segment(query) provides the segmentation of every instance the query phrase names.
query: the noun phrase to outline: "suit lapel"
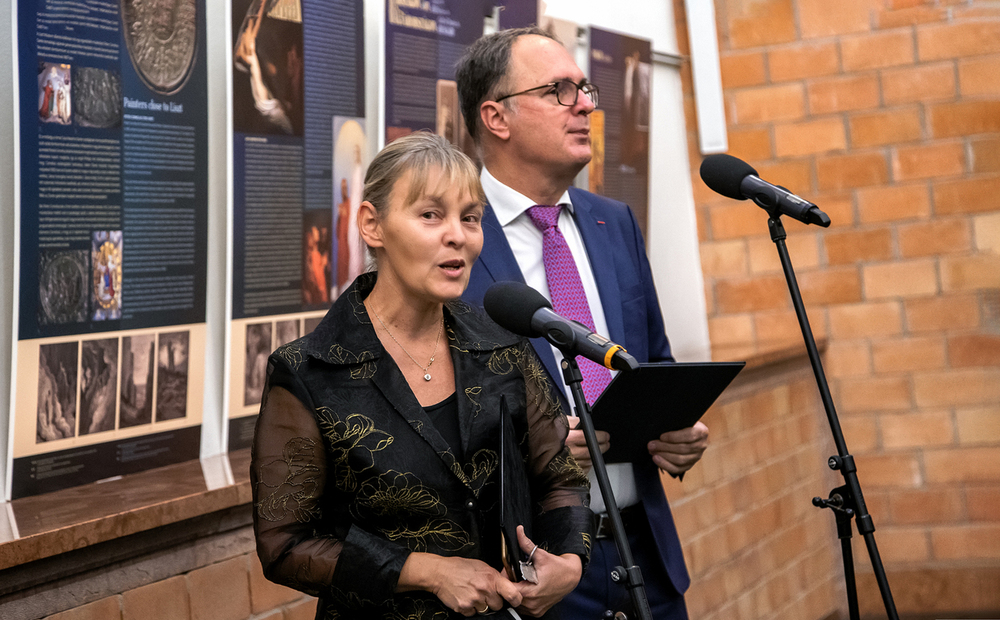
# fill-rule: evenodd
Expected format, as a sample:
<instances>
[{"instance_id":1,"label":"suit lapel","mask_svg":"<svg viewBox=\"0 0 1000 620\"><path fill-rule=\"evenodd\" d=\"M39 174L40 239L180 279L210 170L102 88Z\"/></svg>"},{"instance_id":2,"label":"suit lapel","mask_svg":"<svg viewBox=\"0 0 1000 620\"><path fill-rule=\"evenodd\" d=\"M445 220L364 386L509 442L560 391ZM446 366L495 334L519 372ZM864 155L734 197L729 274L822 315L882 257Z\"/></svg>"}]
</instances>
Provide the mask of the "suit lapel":
<instances>
[{"instance_id":1,"label":"suit lapel","mask_svg":"<svg viewBox=\"0 0 1000 620\"><path fill-rule=\"evenodd\" d=\"M605 335L613 341L621 343L625 341L624 323L621 309L622 305L614 257L611 253L615 251L606 223L599 221L593 210L593 205L588 195L571 187L570 192L577 223L586 249L601 300L609 333ZM607 251L607 256L600 254Z\"/></svg>"}]
</instances>

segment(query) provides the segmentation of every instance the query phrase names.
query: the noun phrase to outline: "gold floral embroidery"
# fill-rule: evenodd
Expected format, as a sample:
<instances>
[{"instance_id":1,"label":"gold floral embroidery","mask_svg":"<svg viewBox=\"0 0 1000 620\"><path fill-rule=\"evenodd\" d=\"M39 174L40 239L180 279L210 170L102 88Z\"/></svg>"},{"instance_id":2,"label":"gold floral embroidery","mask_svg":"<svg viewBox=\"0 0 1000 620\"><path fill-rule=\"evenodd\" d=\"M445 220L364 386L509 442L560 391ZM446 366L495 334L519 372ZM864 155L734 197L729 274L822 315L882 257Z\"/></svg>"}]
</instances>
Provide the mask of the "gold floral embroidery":
<instances>
[{"instance_id":1,"label":"gold floral embroidery","mask_svg":"<svg viewBox=\"0 0 1000 620\"><path fill-rule=\"evenodd\" d=\"M446 519L432 519L415 528L411 528L404 525L396 528L389 529L379 528L380 532L387 538L394 541L401 540L408 540L408 547L414 551L421 552L425 551L432 546L441 549L449 551L458 551L473 544L469 534L453 521Z\"/></svg>"},{"instance_id":2,"label":"gold floral embroidery","mask_svg":"<svg viewBox=\"0 0 1000 620\"><path fill-rule=\"evenodd\" d=\"M482 406L478 399L482 392L482 386L474 386L472 387L467 387L464 391L466 396L472 405L472 418L477 418L482 409Z\"/></svg>"},{"instance_id":3,"label":"gold floral embroidery","mask_svg":"<svg viewBox=\"0 0 1000 620\"><path fill-rule=\"evenodd\" d=\"M358 506L367 508L370 514L381 517L405 518L415 514L442 516L447 512L436 491L425 486L411 473L404 473L393 470L389 470L375 478L364 481L360 486L356 500Z\"/></svg>"},{"instance_id":4,"label":"gold floral embroidery","mask_svg":"<svg viewBox=\"0 0 1000 620\"><path fill-rule=\"evenodd\" d=\"M300 345L296 341L279 348L276 352L278 356L286 362L292 370L298 370L304 360L304 356Z\"/></svg>"},{"instance_id":5,"label":"gold floral embroidery","mask_svg":"<svg viewBox=\"0 0 1000 620\"><path fill-rule=\"evenodd\" d=\"M357 488L359 474L374 466L374 453L383 450L393 443L394 438L386 432L376 429L372 420L361 414L351 414L344 420L339 420L328 407L317 408L317 419L320 430L327 441L329 453L329 466L332 472L334 482L339 490L351 492Z\"/></svg>"},{"instance_id":6,"label":"gold floral embroidery","mask_svg":"<svg viewBox=\"0 0 1000 620\"><path fill-rule=\"evenodd\" d=\"M290 515L297 521L301 523L320 518L318 503L320 492L316 479L319 469L314 463L315 442L306 438L292 438L284 446L281 460L285 463L287 472L284 479L275 484L269 484L265 479L267 472L276 461L260 465L258 486L272 490L269 494L261 493L258 489L257 513L260 518L273 522L281 521Z\"/></svg>"}]
</instances>

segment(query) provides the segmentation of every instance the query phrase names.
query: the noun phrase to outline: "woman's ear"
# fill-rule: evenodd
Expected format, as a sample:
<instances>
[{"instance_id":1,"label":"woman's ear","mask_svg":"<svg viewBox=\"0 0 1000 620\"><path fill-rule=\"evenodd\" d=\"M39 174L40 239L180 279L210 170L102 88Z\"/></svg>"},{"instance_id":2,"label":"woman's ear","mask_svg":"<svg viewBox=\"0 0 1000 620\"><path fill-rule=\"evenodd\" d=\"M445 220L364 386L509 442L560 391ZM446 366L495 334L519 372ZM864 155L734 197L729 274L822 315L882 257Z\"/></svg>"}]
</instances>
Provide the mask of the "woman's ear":
<instances>
[{"instance_id":1,"label":"woman's ear","mask_svg":"<svg viewBox=\"0 0 1000 620\"><path fill-rule=\"evenodd\" d=\"M378 214L376 209L373 204L368 201L363 201L359 208L357 216L357 223L360 236L367 246L373 248L382 247L382 231Z\"/></svg>"},{"instance_id":2,"label":"woman's ear","mask_svg":"<svg viewBox=\"0 0 1000 620\"><path fill-rule=\"evenodd\" d=\"M490 101L486 101L481 104L479 112L483 130L487 131L501 140L507 140L510 136L510 131L508 121L508 116L512 111L501 103Z\"/></svg>"}]
</instances>

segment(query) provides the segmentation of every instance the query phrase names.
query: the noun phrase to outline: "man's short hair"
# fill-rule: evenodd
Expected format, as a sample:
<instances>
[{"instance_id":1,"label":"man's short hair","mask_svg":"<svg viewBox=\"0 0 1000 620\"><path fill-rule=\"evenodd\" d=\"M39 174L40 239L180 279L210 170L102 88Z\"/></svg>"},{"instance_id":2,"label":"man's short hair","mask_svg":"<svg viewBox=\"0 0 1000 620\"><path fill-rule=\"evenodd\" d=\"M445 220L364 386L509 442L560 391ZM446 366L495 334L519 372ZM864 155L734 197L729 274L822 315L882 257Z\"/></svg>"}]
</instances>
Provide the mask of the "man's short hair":
<instances>
[{"instance_id":1,"label":"man's short hair","mask_svg":"<svg viewBox=\"0 0 1000 620\"><path fill-rule=\"evenodd\" d=\"M456 80L460 106L469 135L479 144L480 138L478 127L480 119L479 110L482 103L498 96L502 88L507 88L512 46L517 38L527 35L538 35L558 41L552 34L538 27L528 27L504 30L482 37L472 44L459 61L456 68ZM506 99L503 104L508 105Z\"/></svg>"}]
</instances>

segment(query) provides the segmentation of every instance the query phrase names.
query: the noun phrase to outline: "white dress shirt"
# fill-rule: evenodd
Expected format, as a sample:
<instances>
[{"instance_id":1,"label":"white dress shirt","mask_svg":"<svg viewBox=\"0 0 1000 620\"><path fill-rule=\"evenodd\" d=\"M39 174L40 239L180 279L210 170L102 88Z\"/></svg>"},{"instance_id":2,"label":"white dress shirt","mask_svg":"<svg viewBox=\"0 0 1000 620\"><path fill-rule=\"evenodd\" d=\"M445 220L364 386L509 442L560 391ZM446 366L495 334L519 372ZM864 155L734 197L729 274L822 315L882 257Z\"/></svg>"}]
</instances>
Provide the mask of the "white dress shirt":
<instances>
[{"instance_id":1,"label":"white dress shirt","mask_svg":"<svg viewBox=\"0 0 1000 620\"><path fill-rule=\"evenodd\" d=\"M543 260L543 234L533 223L526 210L538 203L500 182L484 166L481 173L481 182L487 198L501 226L527 285L538 291L547 299L551 300ZM608 336L608 329L604 312L588 255L574 217L573 207L568 191L562 195L557 204L566 205L560 214L558 226L566 241L578 270L597 333ZM621 507L633 505L639 501L630 462L606 466L617 504ZM605 511L605 504L592 469L591 471L591 508L598 513ZM564 390L569 404L574 402L570 389L557 376L556 381ZM553 346L552 350L558 366L563 358L561 351Z\"/></svg>"}]
</instances>

